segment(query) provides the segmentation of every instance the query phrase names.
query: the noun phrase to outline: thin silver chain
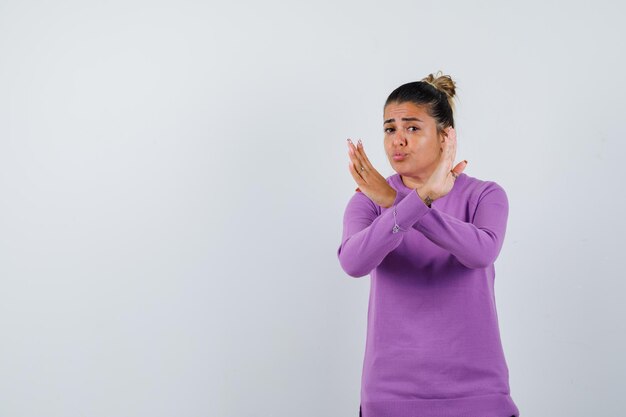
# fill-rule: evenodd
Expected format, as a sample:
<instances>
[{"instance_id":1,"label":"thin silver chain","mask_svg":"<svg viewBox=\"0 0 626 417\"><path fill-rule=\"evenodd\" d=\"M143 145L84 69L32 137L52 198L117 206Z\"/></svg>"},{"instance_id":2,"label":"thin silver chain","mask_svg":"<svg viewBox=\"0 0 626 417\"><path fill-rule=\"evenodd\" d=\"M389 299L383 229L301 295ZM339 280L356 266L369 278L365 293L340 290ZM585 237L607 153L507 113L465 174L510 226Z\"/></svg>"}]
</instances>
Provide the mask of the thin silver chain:
<instances>
[{"instance_id":1,"label":"thin silver chain","mask_svg":"<svg viewBox=\"0 0 626 417\"><path fill-rule=\"evenodd\" d=\"M396 207L394 204L393 208L394 224L394 225L392 229L392 233L396 233L401 230L403 231L407 231L406 230L401 228L397 223L396 216Z\"/></svg>"}]
</instances>

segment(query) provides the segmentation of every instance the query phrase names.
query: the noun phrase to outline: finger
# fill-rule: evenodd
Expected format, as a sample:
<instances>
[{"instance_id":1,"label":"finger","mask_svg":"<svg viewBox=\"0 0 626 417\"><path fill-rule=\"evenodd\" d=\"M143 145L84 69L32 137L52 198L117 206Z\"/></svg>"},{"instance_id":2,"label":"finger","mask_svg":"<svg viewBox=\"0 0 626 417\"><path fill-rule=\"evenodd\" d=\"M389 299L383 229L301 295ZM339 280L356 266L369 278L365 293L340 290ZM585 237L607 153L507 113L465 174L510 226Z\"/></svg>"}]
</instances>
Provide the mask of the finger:
<instances>
[{"instance_id":1,"label":"finger","mask_svg":"<svg viewBox=\"0 0 626 417\"><path fill-rule=\"evenodd\" d=\"M446 171L450 171L454 162L455 154L455 148L453 140L447 139L442 143L443 155L442 153L442 158Z\"/></svg>"},{"instance_id":2,"label":"finger","mask_svg":"<svg viewBox=\"0 0 626 417\"><path fill-rule=\"evenodd\" d=\"M450 167L453 164L456 156L457 143L455 130L451 127L450 127L447 132L447 140L444 142L448 144L447 145L448 154L447 155L450 161Z\"/></svg>"},{"instance_id":3,"label":"finger","mask_svg":"<svg viewBox=\"0 0 626 417\"><path fill-rule=\"evenodd\" d=\"M357 166L361 166L361 163L358 156L356 149L352 143L351 140L348 140L348 155L352 163L356 165Z\"/></svg>"},{"instance_id":4,"label":"finger","mask_svg":"<svg viewBox=\"0 0 626 417\"><path fill-rule=\"evenodd\" d=\"M356 167L355 163L351 161L349 164L349 169L351 174L358 186L360 186L364 185L364 181Z\"/></svg>"},{"instance_id":5,"label":"finger","mask_svg":"<svg viewBox=\"0 0 626 417\"><path fill-rule=\"evenodd\" d=\"M363 144L361 140L359 140L357 147L360 153L360 155L364 165L369 169L373 170L374 169L365 152Z\"/></svg>"},{"instance_id":6,"label":"finger","mask_svg":"<svg viewBox=\"0 0 626 417\"><path fill-rule=\"evenodd\" d=\"M370 170L373 170L372 166L366 161L366 157L363 155L362 150L358 146L352 149L356 149L354 162L356 166L355 168L365 183L367 181L366 176L369 174Z\"/></svg>"},{"instance_id":7,"label":"finger","mask_svg":"<svg viewBox=\"0 0 626 417\"><path fill-rule=\"evenodd\" d=\"M348 165L348 168L351 175L357 184L360 180L361 182L361 178L355 170L354 168L354 164L351 160Z\"/></svg>"},{"instance_id":8,"label":"finger","mask_svg":"<svg viewBox=\"0 0 626 417\"><path fill-rule=\"evenodd\" d=\"M449 127L447 133L448 138L449 138L454 141L456 141L456 131L453 127Z\"/></svg>"},{"instance_id":9,"label":"finger","mask_svg":"<svg viewBox=\"0 0 626 417\"><path fill-rule=\"evenodd\" d=\"M453 160L453 162L456 156L456 152L458 148L458 143L457 139L456 130L455 129L451 127L449 133L451 140L451 141L453 144L453 151L454 155Z\"/></svg>"},{"instance_id":10,"label":"finger","mask_svg":"<svg viewBox=\"0 0 626 417\"><path fill-rule=\"evenodd\" d=\"M354 144L350 139L348 145L350 150L352 151L351 155L356 166L360 167L365 165L365 163L362 156L361 155L359 150Z\"/></svg>"},{"instance_id":11,"label":"finger","mask_svg":"<svg viewBox=\"0 0 626 417\"><path fill-rule=\"evenodd\" d=\"M463 160L456 165L452 171L456 174L458 175L463 172L468 162L467 160Z\"/></svg>"},{"instance_id":12,"label":"finger","mask_svg":"<svg viewBox=\"0 0 626 417\"><path fill-rule=\"evenodd\" d=\"M450 142L451 143L456 143L457 138L455 129L451 127L450 127L446 129L446 141Z\"/></svg>"}]
</instances>

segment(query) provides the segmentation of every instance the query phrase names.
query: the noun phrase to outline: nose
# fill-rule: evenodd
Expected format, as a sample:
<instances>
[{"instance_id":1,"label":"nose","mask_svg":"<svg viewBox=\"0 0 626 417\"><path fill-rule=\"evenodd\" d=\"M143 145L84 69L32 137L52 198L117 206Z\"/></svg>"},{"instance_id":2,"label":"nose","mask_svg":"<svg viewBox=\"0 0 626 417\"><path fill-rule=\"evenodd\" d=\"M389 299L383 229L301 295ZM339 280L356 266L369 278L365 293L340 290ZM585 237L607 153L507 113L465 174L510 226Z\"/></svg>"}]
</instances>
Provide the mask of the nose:
<instances>
[{"instance_id":1,"label":"nose","mask_svg":"<svg viewBox=\"0 0 626 417\"><path fill-rule=\"evenodd\" d=\"M404 133L401 131L396 131L396 134L394 135L393 144L395 146L404 146L406 143L406 139Z\"/></svg>"}]
</instances>

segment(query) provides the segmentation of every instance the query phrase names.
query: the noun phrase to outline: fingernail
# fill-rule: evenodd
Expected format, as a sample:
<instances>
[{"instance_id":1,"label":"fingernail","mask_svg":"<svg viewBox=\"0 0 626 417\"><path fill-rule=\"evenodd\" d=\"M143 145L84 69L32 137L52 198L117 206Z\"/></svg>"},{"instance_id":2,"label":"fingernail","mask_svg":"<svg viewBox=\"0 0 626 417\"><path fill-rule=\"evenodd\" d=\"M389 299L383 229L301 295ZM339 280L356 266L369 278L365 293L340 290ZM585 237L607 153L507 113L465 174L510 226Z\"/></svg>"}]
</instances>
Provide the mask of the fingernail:
<instances>
[{"instance_id":1,"label":"fingernail","mask_svg":"<svg viewBox=\"0 0 626 417\"><path fill-rule=\"evenodd\" d=\"M466 160L462 161L465 162L466 166L468 163L468 161Z\"/></svg>"},{"instance_id":2,"label":"fingernail","mask_svg":"<svg viewBox=\"0 0 626 417\"><path fill-rule=\"evenodd\" d=\"M346 140L350 143L352 143L351 139L349 138Z\"/></svg>"},{"instance_id":3,"label":"fingernail","mask_svg":"<svg viewBox=\"0 0 626 417\"><path fill-rule=\"evenodd\" d=\"M360 138L358 141L358 144L362 146L362 142Z\"/></svg>"}]
</instances>

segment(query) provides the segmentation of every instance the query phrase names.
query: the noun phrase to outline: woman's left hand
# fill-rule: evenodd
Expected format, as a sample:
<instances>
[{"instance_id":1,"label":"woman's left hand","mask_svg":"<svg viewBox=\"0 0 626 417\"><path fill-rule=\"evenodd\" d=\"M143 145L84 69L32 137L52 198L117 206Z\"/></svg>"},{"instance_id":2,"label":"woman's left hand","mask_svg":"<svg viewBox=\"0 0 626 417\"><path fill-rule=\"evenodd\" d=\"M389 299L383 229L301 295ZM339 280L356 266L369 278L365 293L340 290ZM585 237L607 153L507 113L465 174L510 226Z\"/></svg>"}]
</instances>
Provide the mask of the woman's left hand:
<instances>
[{"instance_id":1,"label":"woman's left hand","mask_svg":"<svg viewBox=\"0 0 626 417\"><path fill-rule=\"evenodd\" d=\"M388 184L386 180L372 165L366 155L363 146L362 141L359 139L357 147L352 143L351 139L348 139L349 154L350 160L350 172L358 185L357 189L367 195L373 202L382 207L387 208L392 206L395 200L397 191Z\"/></svg>"},{"instance_id":2,"label":"woman's left hand","mask_svg":"<svg viewBox=\"0 0 626 417\"><path fill-rule=\"evenodd\" d=\"M423 196L428 195L433 201L447 195L453 187L457 176L461 174L467 165L466 160L460 162L453 167L456 156L457 143L456 132L454 128L448 127L445 132L441 150L442 152L439 163L425 184L418 190L418 195Z\"/></svg>"}]
</instances>

